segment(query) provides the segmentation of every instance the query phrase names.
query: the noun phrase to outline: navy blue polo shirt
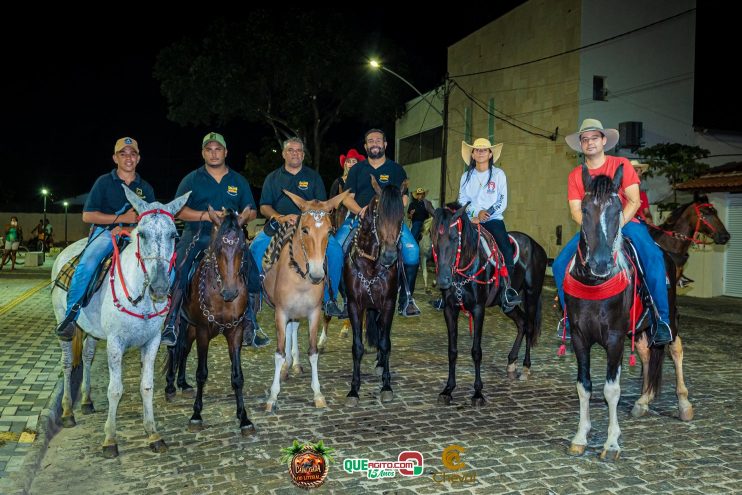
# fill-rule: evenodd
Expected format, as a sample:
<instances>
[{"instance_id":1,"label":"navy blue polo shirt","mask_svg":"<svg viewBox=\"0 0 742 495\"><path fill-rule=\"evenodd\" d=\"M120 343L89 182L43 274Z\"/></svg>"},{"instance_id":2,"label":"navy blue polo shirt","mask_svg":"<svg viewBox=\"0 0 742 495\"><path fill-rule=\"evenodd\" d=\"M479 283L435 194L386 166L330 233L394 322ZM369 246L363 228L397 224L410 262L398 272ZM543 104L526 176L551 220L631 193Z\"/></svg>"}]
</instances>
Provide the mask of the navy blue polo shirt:
<instances>
[{"instance_id":1,"label":"navy blue polo shirt","mask_svg":"<svg viewBox=\"0 0 742 495\"><path fill-rule=\"evenodd\" d=\"M125 212L132 207L126 197L121 185L126 183L117 175L117 170L113 169L110 173L105 174L99 177L94 184L86 200L83 210L85 212L98 212L106 214L120 214ZM145 201L150 202L156 201L153 189L151 185L140 177L139 174L135 174L135 178L127 187ZM113 225L103 227L113 228Z\"/></svg>"},{"instance_id":2,"label":"navy blue polo shirt","mask_svg":"<svg viewBox=\"0 0 742 495\"><path fill-rule=\"evenodd\" d=\"M176 193L176 198L191 190L191 194L185 206L197 211L207 211L209 206L216 210L227 208L239 213L246 207L257 208L247 178L229 168L227 174L222 177L219 183L207 172L205 165L187 174L180 183ZM200 224L203 224L202 232L208 233L210 229L210 222L206 221L202 222L186 222L186 229L193 234L199 231Z\"/></svg>"},{"instance_id":3,"label":"navy blue polo shirt","mask_svg":"<svg viewBox=\"0 0 742 495\"><path fill-rule=\"evenodd\" d=\"M402 166L392 160L388 159L381 166L375 169L365 160L354 165L349 172L346 182L346 189L355 193L355 200L360 207L366 207L375 194L370 178L373 174L381 188L391 184L401 188L402 184L407 178L406 172Z\"/></svg>"},{"instance_id":4,"label":"navy blue polo shirt","mask_svg":"<svg viewBox=\"0 0 742 495\"><path fill-rule=\"evenodd\" d=\"M301 214L300 210L294 203L283 191L283 188L309 201L316 199L322 201L327 199L325 187L319 174L312 168L302 165L301 169L294 175L287 171L285 165L273 171L266 177L262 190L260 204L270 206L282 215L293 214Z\"/></svg>"}]
</instances>

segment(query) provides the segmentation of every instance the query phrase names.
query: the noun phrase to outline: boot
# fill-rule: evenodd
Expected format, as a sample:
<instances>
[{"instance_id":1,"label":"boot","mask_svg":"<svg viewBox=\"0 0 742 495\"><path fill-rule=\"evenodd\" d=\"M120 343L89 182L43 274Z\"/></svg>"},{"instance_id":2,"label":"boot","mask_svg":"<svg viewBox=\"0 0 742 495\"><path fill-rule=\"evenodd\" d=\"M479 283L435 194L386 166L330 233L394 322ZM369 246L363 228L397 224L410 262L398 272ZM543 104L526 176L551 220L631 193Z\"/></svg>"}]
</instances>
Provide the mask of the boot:
<instances>
[{"instance_id":1,"label":"boot","mask_svg":"<svg viewBox=\"0 0 742 495\"><path fill-rule=\"evenodd\" d=\"M430 300L429 302L432 307L436 310L439 311L443 310L444 304L443 298L442 297L435 300Z\"/></svg>"},{"instance_id":2,"label":"boot","mask_svg":"<svg viewBox=\"0 0 742 495\"><path fill-rule=\"evenodd\" d=\"M182 301L183 290L176 286L177 287L173 293L171 300L171 305L168 314L165 319L165 322L161 336L161 340L160 344L170 347L174 346L176 344L178 332L178 317Z\"/></svg>"},{"instance_id":3,"label":"boot","mask_svg":"<svg viewBox=\"0 0 742 495\"><path fill-rule=\"evenodd\" d=\"M652 337L650 345L653 346L660 346L665 345L671 343L673 339L671 331L669 324L664 321L660 320L656 320L656 322L652 328Z\"/></svg>"},{"instance_id":4,"label":"boot","mask_svg":"<svg viewBox=\"0 0 742 495\"><path fill-rule=\"evenodd\" d=\"M72 307L69 313L58 325L55 330L56 334L60 340L67 341L71 341L74 335L76 325L76 321L81 307L79 303L75 303Z\"/></svg>"},{"instance_id":5,"label":"boot","mask_svg":"<svg viewBox=\"0 0 742 495\"><path fill-rule=\"evenodd\" d=\"M399 306L398 311L400 315L407 317L419 316L421 312L419 308L416 304L413 296L415 287L417 273L418 271L419 265L408 265L404 265L405 276L402 277L402 282L400 285ZM407 295L409 290L409 299Z\"/></svg>"},{"instance_id":6,"label":"boot","mask_svg":"<svg viewBox=\"0 0 742 495\"><path fill-rule=\"evenodd\" d=\"M339 319L347 319L348 317L347 308L346 310L345 306L343 310L339 308L336 302L332 300L329 300L323 303L323 310L326 315L335 317Z\"/></svg>"},{"instance_id":7,"label":"boot","mask_svg":"<svg viewBox=\"0 0 742 495\"><path fill-rule=\"evenodd\" d=\"M247 347L251 346L257 348L264 347L270 343L270 338L267 337L260 327L257 321L257 313L259 312L261 304L261 298L259 293L249 293L249 301L250 309L244 329L243 334L243 346Z\"/></svg>"}]
</instances>

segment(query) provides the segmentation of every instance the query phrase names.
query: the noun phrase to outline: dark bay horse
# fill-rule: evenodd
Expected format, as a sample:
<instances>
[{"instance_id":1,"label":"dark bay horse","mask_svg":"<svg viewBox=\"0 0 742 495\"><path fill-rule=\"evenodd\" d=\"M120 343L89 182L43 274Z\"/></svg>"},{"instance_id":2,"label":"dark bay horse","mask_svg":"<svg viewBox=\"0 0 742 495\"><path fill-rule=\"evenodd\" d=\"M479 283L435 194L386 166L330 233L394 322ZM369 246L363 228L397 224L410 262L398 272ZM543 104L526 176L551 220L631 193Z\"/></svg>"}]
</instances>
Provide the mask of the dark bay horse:
<instances>
[{"instance_id":1,"label":"dark bay horse","mask_svg":"<svg viewBox=\"0 0 742 495\"><path fill-rule=\"evenodd\" d=\"M603 175L593 178L583 165L583 183L586 191L582 203L582 223L578 250L565 278L565 301L567 316L571 324L571 340L577 362L577 390L580 402L580 417L578 429L571 442L569 454L582 455L587 447L587 436L591 428L589 405L592 388L590 373L590 348L597 343L607 351L607 367L604 395L609 411L609 422L607 438L599 458L605 460L617 460L620 453L617 407L620 397L620 374L626 336L635 324L637 333L641 332L638 342L639 353L643 363L644 387L642 397L636 402L649 401L659 389L661 381L664 346L648 347L648 318L638 325L631 315L632 306L637 294L634 264L624 251L624 242L621 232L621 216L623 207L617 192L623 177L623 168L619 167L612 178ZM675 304L674 263L665 255L665 261L671 283L669 295L670 311L670 323L673 335L677 335L677 313Z\"/></svg>"},{"instance_id":2,"label":"dark bay horse","mask_svg":"<svg viewBox=\"0 0 742 495\"><path fill-rule=\"evenodd\" d=\"M345 405L354 406L358 405L361 380L360 373L360 362L365 350L362 339L363 317L365 311L366 333L369 345L377 346L377 366L383 368L382 375L381 402L388 402L394 398L390 382L389 359L391 348L391 330L401 272L401 258L398 247L404 216L404 210L400 189L392 185L388 185L381 189L372 177L373 186L377 193L369 204L352 241L349 253L345 261L343 275L346 286L349 317L353 331L352 353L354 362L351 386Z\"/></svg>"},{"instance_id":3,"label":"dark bay horse","mask_svg":"<svg viewBox=\"0 0 742 495\"><path fill-rule=\"evenodd\" d=\"M203 406L203 391L208 375L207 365L209 342L222 333L227 340L231 364L231 384L235 395L237 416L242 434L246 436L255 432L254 426L248 417L244 406L243 391L244 379L241 364L240 354L248 304L247 275L251 256L245 254L247 247L243 226L248 218L227 209L221 216L209 206L209 217L213 225L210 243L192 278L183 308L183 316L187 322L187 332L181 332L168 360L166 393L171 394L175 393L174 380L175 370L184 373L184 365L193 342L197 342L198 364L196 375L197 389L189 431L199 431L204 427L201 413Z\"/></svg>"},{"instance_id":4,"label":"dark bay horse","mask_svg":"<svg viewBox=\"0 0 742 495\"><path fill-rule=\"evenodd\" d=\"M486 402L482 392L483 385L480 373L482 353L481 344L485 307L500 304L500 291L503 286L499 282L499 271L490 262L494 241L483 228L476 228L470 221L465 213L465 207L453 202L446 208L438 208L435 212L431 231L433 251L437 268L437 286L442 292L444 300L444 314L448 331L449 374L447 384L439 396L438 403L451 404L452 392L456 386L455 371L457 355L458 319L460 311L464 310L470 314L471 329L473 333L472 356L475 368L474 394L471 400L473 406L482 406ZM546 270L547 256L543 248L528 235L518 232L510 232L517 245L515 251L519 253L511 279L512 287L524 294L524 309L517 307L505 314L514 321L519 330L508 358L508 377L515 378L519 351L524 335L526 339L526 348L521 379L526 380L530 372L530 349L535 345L540 334L541 316L541 294ZM489 239L487 249L479 242L482 235Z\"/></svg>"}]
</instances>

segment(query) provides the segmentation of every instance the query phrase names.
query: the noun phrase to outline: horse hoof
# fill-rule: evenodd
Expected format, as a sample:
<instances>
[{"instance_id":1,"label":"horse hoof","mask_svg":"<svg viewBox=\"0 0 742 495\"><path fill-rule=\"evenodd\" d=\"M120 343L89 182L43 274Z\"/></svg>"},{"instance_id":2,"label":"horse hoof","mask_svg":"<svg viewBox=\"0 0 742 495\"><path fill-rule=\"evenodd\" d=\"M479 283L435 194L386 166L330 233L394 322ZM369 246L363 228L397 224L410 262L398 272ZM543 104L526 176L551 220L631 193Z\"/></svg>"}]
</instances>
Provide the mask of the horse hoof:
<instances>
[{"instance_id":1,"label":"horse hoof","mask_svg":"<svg viewBox=\"0 0 742 495\"><path fill-rule=\"evenodd\" d=\"M319 397L314 399L316 409L317 408L324 408L328 406L324 397Z\"/></svg>"},{"instance_id":2,"label":"horse hoof","mask_svg":"<svg viewBox=\"0 0 742 495\"><path fill-rule=\"evenodd\" d=\"M473 397L471 400L471 405L474 407L483 407L486 403L486 401L484 397Z\"/></svg>"},{"instance_id":3,"label":"horse hoof","mask_svg":"<svg viewBox=\"0 0 742 495\"><path fill-rule=\"evenodd\" d=\"M580 445L572 443L568 451L568 454L572 456L581 456L585 453L586 445Z\"/></svg>"},{"instance_id":4,"label":"horse hoof","mask_svg":"<svg viewBox=\"0 0 742 495\"><path fill-rule=\"evenodd\" d=\"M201 420L195 420L191 419L189 422L188 427L188 431L191 432L198 432L203 430L204 428L203 421Z\"/></svg>"},{"instance_id":5,"label":"horse hoof","mask_svg":"<svg viewBox=\"0 0 742 495\"><path fill-rule=\"evenodd\" d=\"M250 436L256 434L256 430L253 424L249 423L240 427L240 431L242 436L245 437Z\"/></svg>"},{"instance_id":6,"label":"horse hoof","mask_svg":"<svg viewBox=\"0 0 742 495\"><path fill-rule=\"evenodd\" d=\"M359 398L357 397L346 397L346 406L349 407L357 407L359 404Z\"/></svg>"},{"instance_id":7,"label":"horse hoof","mask_svg":"<svg viewBox=\"0 0 742 495\"><path fill-rule=\"evenodd\" d=\"M694 411L692 406L690 406L686 408L681 408L679 412L679 418L683 421L690 421L693 419L694 415Z\"/></svg>"},{"instance_id":8,"label":"horse hoof","mask_svg":"<svg viewBox=\"0 0 742 495\"><path fill-rule=\"evenodd\" d=\"M280 381L283 382L287 381L289 378L289 374L287 369L282 369L280 373Z\"/></svg>"},{"instance_id":9,"label":"horse hoof","mask_svg":"<svg viewBox=\"0 0 742 495\"><path fill-rule=\"evenodd\" d=\"M620 456L620 450L603 450L599 456L600 460L607 462L614 462L618 460Z\"/></svg>"},{"instance_id":10,"label":"horse hoof","mask_svg":"<svg viewBox=\"0 0 742 495\"><path fill-rule=\"evenodd\" d=\"M162 453L167 451L168 447L164 440L161 439L150 443L149 446L152 451L156 453Z\"/></svg>"},{"instance_id":11,"label":"horse hoof","mask_svg":"<svg viewBox=\"0 0 742 495\"><path fill-rule=\"evenodd\" d=\"M87 415L95 413L95 409L93 404L91 401L90 403L84 404L81 405L81 412L85 415Z\"/></svg>"},{"instance_id":12,"label":"horse hoof","mask_svg":"<svg viewBox=\"0 0 742 495\"><path fill-rule=\"evenodd\" d=\"M518 378L519 381L528 381L530 377L530 371L529 369L524 367L521 372L521 373Z\"/></svg>"},{"instance_id":13,"label":"horse hoof","mask_svg":"<svg viewBox=\"0 0 742 495\"><path fill-rule=\"evenodd\" d=\"M519 377L518 376L516 371L508 371L507 374L507 378L510 380L515 380Z\"/></svg>"},{"instance_id":14,"label":"horse hoof","mask_svg":"<svg viewBox=\"0 0 742 495\"><path fill-rule=\"evenodd\" d=\"M299 364L294 364L291 369L294 375L299 375L303 373L304 372L303 367Z\"/></svg>"},{"instance_id":15,"label":"horse hoof","mask_svg":"<svg viewBox=\"0 0 742 495\"><path fill-rule=\"evenodd\" d=\"M195 388L191 387L186 387L181 389L181 394L185 397L191 398L195 398L196 392Z\"/></svg>"},{"instance_id":16,"label":"horse hoof","mask_svg":"<svg viewBox=\"0 0 742 495\"><path fill-rule=\"evenodd\" d=\"M117 444L111 444L113 445L109 445L103 446L102 453L104 458L111 459L118 457L119 453L118 449Z\"/></svg>"},{"instance_id":17,"label":"horse hoof","mask_svg":"<svg viewBox=\"0 0 742 495\"><path fill-rule=\"evenodd\" d=\"M636 403L632 409L631 413L634 418L639 418L645 415L648 411L648 407L646 404L644 405L637 403Z\"/></svg>"},{"instance_id":18,"label":"horse hoof","mask_svg":"<svg viewBox=\"0 0 742 495\"><path fill-rule=\"evenodd\" d=\"M441 405L450 405L452 401L452 396L450 395L440 394L438 397L438 404Z\"/></svg>"},{"instance_id":19,"label":"horse hoof","mask_svg":"<svg viewBox=\"0 0 742 495\"><path fill-rule=\"evenodd\" d=\"M174 401L176 397L176 393L174 392L170 393L166 393L165 395L165 398L166 402L170 403Z\"/></svg>"},{"instance_id":20,"label":"horse hoof","mask_svg":"<svg viewBox=\"0 0 742 495\"><path fill-rule=\"evenodd\" d=\"M391 390L385 390L381 392L381 402L384 403L391 402L393 399L393 391Z\"/></svg>"},{"instance_id":21,"label":"horse hoof","mask_svg":"<svg viewBox=\"0 0 742 495\"><path fill-rule=\"evenodd\" d=\"M71 428L76 426L76 422L74 416L75 415L72 415L68 416L62 417L62 426L65 428Z\"/></svg>"},{"instance_id":22,"label":"horse hoof","mask_svg":"<svg viewBox=\"0 0 742 495\"><path fill-rule=\"evenodd\" d=\"M341 338L344 338L348 336L348 329L345 327L344 326L341 330L340 334L339 334Z\"/></svg>"},{"instance_id":23,"label":"horse hoof","mask_svg":"<svg viewBox=\"0 0 742 495\"><path fill-rule=\"evenodd\" d=\"M267 402L265 406L265 411L268 413L272 413L276 412L277 408L277 406L275 402Z\"/></svg>"},{"instance_id":24,"label":"horse hoof","mask_svg":"<svg viewBox=\"0 0 742 495\"><path fill-rule=\"evenodd\" d=\"M384 368L380 366L377 366L374 372L376 377L382 377L384 370Z\"/></svg>"}]
</instances>

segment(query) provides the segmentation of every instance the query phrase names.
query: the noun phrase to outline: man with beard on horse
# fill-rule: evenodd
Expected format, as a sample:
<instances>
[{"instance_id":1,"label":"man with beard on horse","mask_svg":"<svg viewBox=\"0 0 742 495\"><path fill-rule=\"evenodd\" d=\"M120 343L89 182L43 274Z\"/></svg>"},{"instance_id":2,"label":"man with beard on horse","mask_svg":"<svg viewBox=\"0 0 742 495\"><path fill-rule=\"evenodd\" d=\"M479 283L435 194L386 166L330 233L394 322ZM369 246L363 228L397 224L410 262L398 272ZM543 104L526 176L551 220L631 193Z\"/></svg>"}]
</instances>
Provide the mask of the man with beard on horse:
<instances>
[{"instance_id":1,"label":"man with beard on horse","mask_svg":"<svg viewBox=\"0 0 742 495\"><path fill-rule=\"evenodd\" d=\"M346 189L355 193L355 197L347 197L343 203L349 210L351 214L337 232L336 237L339 243L344 246L353 226L357 225L357 215L363 216L370 201L376 195L371 182L371 175L375 178L381 188L389 184L397 186L404 193L408 179L405 171L401 165L385 157L387 142L385 134L381 129L372 129L366 132L364 146L367 152L367 159L358 163L351 169L346 182ZM420 311L413 298L417 273L419 265L419 247L407 226L403 222L400 238L402 250L402 256L405 273L400 284L398 313L404 317L420 316ZM404 208L408 205L406 193L403 197Z\"/></svg>"},{"instance_id":2,"label":"man with beard on horse","mask_svg":"<svg viewBox=\"0 0 742 495\"><path fill-rule=\"evenodd\" d=\"M220 133L210 132L202 139L202 154L204 165L186 175L177 189L176 198L188 191L192 192L186 204L178 215L179 219L186 221L186 227L176 248L177 256L177 274L174 286L170 311L166 319L161 342L171 347L175 344L178 330L177 320L184 294L188 287L189 272L198 254L208 248L212 226L208 211L209 206L218 211L221 216L223 207L238 212L249 211L247 222L256 218L257 214L254 199L247 178L225 165L228 152L225 139ZM259 335L254 312L248 312L248 321L245 336L247 340L242 345L258 347L263 347L271 341L266 335ZM251 265L249 289L252 309L254 309L253 300L259 297L259 286L256 268Z\"/></svg>"},{"instance_id":3,"label":"man with beard on horse","mask_svg":"<svg viewBox=\"0 0 742 495\"><path fill-rule=\"evenodd\" d=\"M264 230L257 235L251 244L250 251L258 268L262 273L262 259L272 237L276 232L279 222L288 222L295 224L301 212L298 206L283 191L284 189L308 201L315 200L323 201L327 200L326 190L319 173L312 169L303 165L304 153L304 143L299 137L293 137L284 141L282 154L284 165L269 174L264 181L260 203L260 213L269 219ZM330 282L331 293L325 287L324 310L327 315L347 319L347 310L341 311L335 302L342 273L343 258L341 245L331 235L328 240L326 257Z\"/></svg>"},{"instance_id":4,"label":"man with beard on horse","mask_svg":"<svg viewBox=\"0 0 742 495\"><path fill-rule=\"evenodd\" d=\"M635 219L635 215L640 206L640 179L628 159L604 154L618 143L620 133L615 129L604 129L600 121L593 119L585 119L577 133L566 136L565 140L572 149L584 155L587 168L591 176L605 175L612 178L619 166L623 165L623 179L618 193L623 204L622 229L623 235L631 239L644 269L645 280L658 314L652 329L651 345L664 345L673 341L669 323L669 308L665 269L662 252L649 235L646 225ZM576 254L580 236L579 231L564 247L553 263L553 274L557 288L561 306L564 307L563 283L567 266ZM570 174L568 180L568 199L571 216L578 225L582 226L582 213L581 206L585 191L582 179L582 165L578 165ZM565 321L563 331L567 331L569 322Z\"/></svg>"}]
</instances>

